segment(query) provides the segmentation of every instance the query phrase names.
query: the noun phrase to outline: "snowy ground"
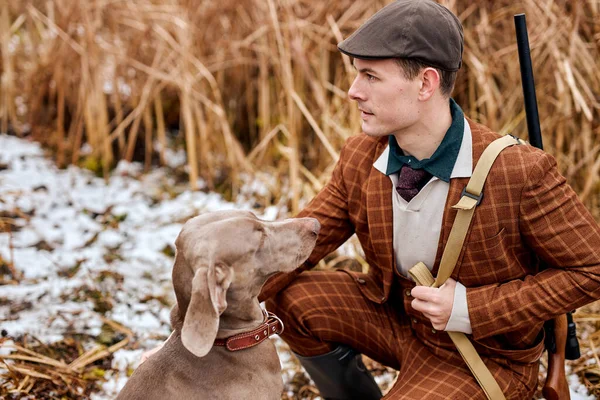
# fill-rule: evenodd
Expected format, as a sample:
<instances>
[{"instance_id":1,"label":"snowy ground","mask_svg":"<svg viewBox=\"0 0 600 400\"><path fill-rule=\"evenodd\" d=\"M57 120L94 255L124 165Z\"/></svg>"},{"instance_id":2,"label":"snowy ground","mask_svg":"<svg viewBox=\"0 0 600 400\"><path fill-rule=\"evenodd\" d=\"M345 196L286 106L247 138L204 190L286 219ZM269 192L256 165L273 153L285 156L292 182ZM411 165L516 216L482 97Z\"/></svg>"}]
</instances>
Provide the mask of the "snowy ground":
<instances>
[{"instance_id":1,"label":"snowy ground","mask_svg":"<svg viewBox=\"0 0 600 400\"><path fill-rule=\"evenodd\" d=\"M147 175L141 174L139 165L122 163L114 172L108 184L88 171L73 167L62 170L57 169L37 144L0 134L0 219L10 219L16 222L12 235L0 232L0 264L10 262L24 275L21 283L0 285L0 316L2 333L14 338L26 333L52 344L68 333L85 333L92 339L101 335L102 316L121 324L133 332L133 342L112 355L112 371L107 372L101 392L91 397L96 400L113 398L126 381L128 372L137 366L142 352L155 346L169 335L169 310L174 298L170 278L175 238L185 220L200 213L225 209L252 209L251 192L244 201L230 203L213 193L165 190L176 185L165 169L158 169ZM275 337L282 364L287 398L300 398L294 394L301 369L283 342ZM570 375L572 399L592 399L576 375ZM271 207L256 213L263 219L271 220L285 215L286 211ZM388 370L376 377L384 389L395 376ZM8 341L0 351L6 355Z\"/></svg>"}]
</instances>

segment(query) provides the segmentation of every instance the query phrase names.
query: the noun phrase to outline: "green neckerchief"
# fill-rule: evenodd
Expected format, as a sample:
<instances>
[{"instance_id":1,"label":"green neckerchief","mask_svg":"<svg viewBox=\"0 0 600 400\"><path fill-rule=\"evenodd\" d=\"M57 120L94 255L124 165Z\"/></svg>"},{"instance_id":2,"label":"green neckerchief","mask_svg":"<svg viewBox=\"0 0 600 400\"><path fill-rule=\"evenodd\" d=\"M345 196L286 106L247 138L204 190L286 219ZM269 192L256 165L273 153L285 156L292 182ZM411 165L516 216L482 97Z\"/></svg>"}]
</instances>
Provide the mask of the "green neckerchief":
<instances>
[{"instance_id":1,"label":"green neckerchief","mask_svg":"<svg viewBox=\"0 0 600 400\"><path fill-rule=\"evenodd\" d=\"M389 135L389 145L390 149L386 175L389 175L398 172L405 164L414 169L423 169L445 182L449 182L452 171L456 162L461 145L464 131L464 116L462 110L453 99L450 99L450 108L452 119L452 123L439 146L431 157L427 159L419 160L412 156L405 156L398 145L394 135Z\"/></svg>"}]
</instances>

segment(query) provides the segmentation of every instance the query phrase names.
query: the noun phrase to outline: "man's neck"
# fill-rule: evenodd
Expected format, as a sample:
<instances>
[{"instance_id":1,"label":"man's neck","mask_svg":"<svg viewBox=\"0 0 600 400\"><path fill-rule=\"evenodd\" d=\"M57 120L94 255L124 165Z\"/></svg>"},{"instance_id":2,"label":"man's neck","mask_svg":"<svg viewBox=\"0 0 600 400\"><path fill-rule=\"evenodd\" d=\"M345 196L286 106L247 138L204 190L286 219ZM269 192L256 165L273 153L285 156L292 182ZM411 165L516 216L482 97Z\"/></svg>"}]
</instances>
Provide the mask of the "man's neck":
<instances>
[{"instance_id":1,"label":"man's neck","mask_svg":"<svg viewBox=\"0 0 600 400\"><path fill-rule=\"evenodd\" d=\"M446 98L445 103L440 102L434 106L434 104L429 104L424 107L421 114L421 118L414 124L402 131L393 133L399 146L407 155L411 155L419 160L430 158L439 146L452 123L452 118L448 101Z\"/></svg>"}]
</instances>

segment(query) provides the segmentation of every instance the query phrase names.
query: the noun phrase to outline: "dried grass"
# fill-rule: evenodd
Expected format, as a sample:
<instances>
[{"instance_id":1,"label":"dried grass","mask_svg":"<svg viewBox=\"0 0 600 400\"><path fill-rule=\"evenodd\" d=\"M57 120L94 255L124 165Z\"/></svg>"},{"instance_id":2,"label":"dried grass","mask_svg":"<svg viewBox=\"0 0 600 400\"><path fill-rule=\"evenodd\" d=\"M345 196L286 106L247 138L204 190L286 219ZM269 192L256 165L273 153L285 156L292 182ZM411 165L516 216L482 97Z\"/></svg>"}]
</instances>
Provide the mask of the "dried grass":
<instances>
[{"instance_id":1,"label":"dried grass","mask_svg":"<svg viewBox=\"0 0 600 400\"><path fill-rule=\"evenodd\" d=\"M4 260L0 255L0 285L9 284L18 284L22 278L21 272L17 270L14 264L13 230L18 225L14 222L16 217L23 217L30 218L19 210L13 213L0 212L0 233L8 233L8 240L9 260Z\"/></svg>"},{"instance_id":2,"label":"dried grass","mask_svg":"<svg viewBox=\"0 0 600 400\"><path fill-rule=\"evenodd\" d=\"M577 374L591 393L600 399L600 303L596 302L580 309L574 314L574 320L577 324L578 336L581 353L581 358L575 361L568 361L567 363L571 368L572 372Z\"/></svg>"},{"instance_id":3,"label":"dried grass","mask_svg":"<svg viewBox=\"0 0 600 400\"><path fill-rule=\"evenodd\" d=\"M32 0L1 5L0 11L1 64L0 129L22 135L30 131L36 139L55 149L59 165L81 162L80 145L90 144L98 171L105 176L119 159L144 161L146 167L165 162L163 153L168 137L180 129L187 148L190 186L196 188L196 178L203 178L211 188L226 182L236 187L240 173L264 170L286 179L290 185L275 196L289 198L292 211L298 210L300 197L317 191L327 179L344 139L360 130L356 107L344 97L354 74L348 58L338 53L335 45L389 0L372 2L343 0L332 4L294 0L194 2L174 0L159 3L151 0L120 1L88 0L77 2ZM545 147L558 158L560 169L596 217L600 219L600 138L599 109L600 77L597 73L600 56L600 26L597 2L501 1L472 2L448 0L441 1L461 17L465 28L465 60L454 95L468 115L499 131L526 135L512 14L523 12L527 14Z\"/></svg>"},{"instance_id":4,"label":"dried grass","mask_svg":"<svg viewBox=\"0 0 600 400\"><path fill-rule=\"evenodd\" d=\"M103 322L123 338L111 346L98 345L86 351L82 349L79 340L68 337L61 341L50 345L42 343L36 339L32 339L26 336L20 339L20 344L7 344L7 339L0 339L0 344L4 351L11 350L10 354L0 355L0 362L7 371L1 374L0 392L9 399L15 399L30 395L37 399L54 399L58 398L81 399L87 399L91 394L99 389L99 382L103 379L105 371L110 368L110 358L111 354L124 347L129 343L133 335L130 330L113 321L102 318ZM68 363L65 359L72 360Z\"/></svg>"},{"instance_id":5,"label":"dried grass","mask_svg":"<svg viewBox=\"0 0 600 400\"><path fill-rule=\"evenodd\" d=\"M301 199L311 197L326 182L345 139L359 131L358 111L345 95L354 75L348 57L338 54L335 45L389 0L320 2L301 0L235 1L145 0L30 0L5 2L0 5L0 131L32 136L54 150L59 166L94 159L97 172L106 176L118 160L142 160L147 168L165 163L164 149L172 139L186 142L190 187L197 188L197 178L203 178L210 189L228 186L235 192L241 173L267 171L284 181L272 201L287 200L292 212L298 211ZM596 0L554 2L549 0L487 1L441 0L462 19L465 30L465 54L454 95L467 115L502 133L510 132L527 137L512 15L525 12L527 16L545 149L556 157L561 171L595 217L600 222L600 61L600 6ZM595 304L575 314L581 328L582 360L571 364L590 388L600 394L600 371L597 364L586 365L588 359L598 359L600 312ZM21 358L12 373L22 391L43 380L61 381L63 376L76 383L77 371ZM15 354L43 360L37 352L33 355L21 350ZM92 147L91 155L80 154L84 142ZM343 258L328 261L329 265L351 262ZM17 280L18 271L10 271Z\"/></svg>"}]
</instances>

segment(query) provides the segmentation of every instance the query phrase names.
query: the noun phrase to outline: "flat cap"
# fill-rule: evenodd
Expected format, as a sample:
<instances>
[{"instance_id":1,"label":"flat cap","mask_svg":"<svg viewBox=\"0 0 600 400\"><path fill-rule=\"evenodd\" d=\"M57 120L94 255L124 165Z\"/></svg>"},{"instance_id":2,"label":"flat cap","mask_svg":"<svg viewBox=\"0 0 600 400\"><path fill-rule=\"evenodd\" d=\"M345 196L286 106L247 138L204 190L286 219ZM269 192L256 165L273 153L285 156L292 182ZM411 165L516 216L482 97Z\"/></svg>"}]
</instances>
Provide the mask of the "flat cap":
<instances>
[{"instance_id":1,"label":"flat cap","mask_svg":"<svg viewBox=\"0 0 600 400\"><path fill-rule=\"evenodd\" d=\"M449 10L443 6L431 0L397 0L381 9L356 30L351 36L338 44L338 49L343 53L359 59L415 58L428 65L449 71L455 71L460 68L462 61L463 43L464 39L462 26L458 18Z\"/></svg>"}]
</instances>

